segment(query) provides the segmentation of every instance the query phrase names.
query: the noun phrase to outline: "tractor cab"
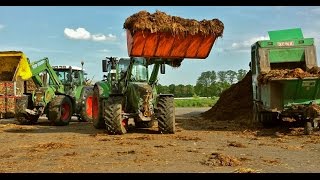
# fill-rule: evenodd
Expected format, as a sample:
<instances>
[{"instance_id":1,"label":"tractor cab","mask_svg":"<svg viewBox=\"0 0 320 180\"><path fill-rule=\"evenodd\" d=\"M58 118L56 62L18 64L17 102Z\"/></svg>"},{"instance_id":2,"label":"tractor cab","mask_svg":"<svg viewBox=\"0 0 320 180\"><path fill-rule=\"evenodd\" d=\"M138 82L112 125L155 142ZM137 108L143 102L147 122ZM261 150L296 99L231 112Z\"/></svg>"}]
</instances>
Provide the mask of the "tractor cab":
<instances>
[{"instance_id":1,"label":"tractor cab","mask_svg":"<svg viewBox=\"0 0 320 180\"><path fill-rule=\"evenodd\" d=\"M131 82L147 82L148 80L148 69L146 61L146 59L142 57L138 57L140 58L132 58L132 62L133 61L130 79Z\"/></svg>"},{"instance_id":2,"label":"tractor cab","mask_svg":"<svg viewBox=\"0 0 320 180\"><path fill-rule=\"evenodd\" d=\"M69 86L72 84L78 86L83 85L84 83L84 75L86 75L86 74L82 68L75 66L53 66L53 68L57 75L59 79L62 83L65 86Z\"/></svg>"}]
</instances>

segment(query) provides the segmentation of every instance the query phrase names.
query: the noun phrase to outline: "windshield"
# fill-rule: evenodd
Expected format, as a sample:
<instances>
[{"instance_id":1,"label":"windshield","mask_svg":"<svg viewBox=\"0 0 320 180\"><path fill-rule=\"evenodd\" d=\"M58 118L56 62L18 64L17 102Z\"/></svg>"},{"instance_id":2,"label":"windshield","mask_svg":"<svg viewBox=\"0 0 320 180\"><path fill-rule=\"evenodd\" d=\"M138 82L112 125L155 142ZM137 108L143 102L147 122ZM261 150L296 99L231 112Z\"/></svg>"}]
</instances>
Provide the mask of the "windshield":
<instances>
[{"instance_id":1,"label":"windshield","mask_svg":"<svg viewBox=\"0 0 320 180\"><path fill-rule=\"evenodd\" d=\"M69 74L69 70L58 70L60 71L56 70L55 71L57 75L59 80L64 84L71 81L69 78L70 78Z\"/></svg>"},{"instance_id":2,"label":"windshield","mask_svg":"<svg viewBox=\"0 0 320 180\"><path fill-rule=\"evenodd\" d=\"M144 58L134 58L134 62L132 70L132 75L131 79L134 81L147 81L148 79L148 73L146 65L146 59Z\"/></svg>"},{"instance_id":3,"label":"windshield","mask_svg":"<svg viewBox=\"0 0 320 180\"><path fill-rule=\"evenodd\" d=\"M130 61L130 59L128 58L124 59L126 58L121 58L119 61L119 68L120 72L122 72L126 71L129 65Z\"/></svg>"},{"instance_id":4,"label":"windshield","mask_svg":"<svg viewBox=\"0 0 320 180\"><path fill-rule=\"evenodd\" d=\"M76 83L80 83L80 71L76 70L73 71L71 75L72 76L68 75L70 74L70 70L60 69L59 70L55 69L54 70L56 73L58 77L58 78L64 85L69 84L71 83L71 79L69 78L71 77L73 82Z\"/></svg>"}]
</instances>

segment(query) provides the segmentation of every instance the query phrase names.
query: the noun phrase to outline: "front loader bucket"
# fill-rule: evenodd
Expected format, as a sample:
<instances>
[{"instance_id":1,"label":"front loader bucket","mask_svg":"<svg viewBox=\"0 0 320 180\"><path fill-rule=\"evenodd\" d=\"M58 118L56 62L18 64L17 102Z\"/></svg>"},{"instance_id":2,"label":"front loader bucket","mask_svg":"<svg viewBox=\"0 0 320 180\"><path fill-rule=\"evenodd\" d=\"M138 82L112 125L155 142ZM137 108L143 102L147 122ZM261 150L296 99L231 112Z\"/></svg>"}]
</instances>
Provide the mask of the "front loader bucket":
<instances>
[{"instance_id":1,"label":"front loader bucket","mask_svg":"<svg viewBox=\"0 0 320 180\"><path fill-rule=\"evenodd\" d=\"M140 11L127 18L124 24L124 29L126 29L127 39L127 44L128 56L133 57L160 58L173 59L182 59L187 58L200 59L204 59L208 57L215 41L217 38L222 36L224 28L224 24L219 19L203 20L199 21L192 19L187 19L176 16L171 16L161 11L157 11L152 14L146 11Z\"/></svg>"},{"instance_id":2,"label":"front loader bucket","mask_svg":"<svg viewBox=\"0 0 320 180\"><path fill-rule=\"evenodd\" d=\"M180 35L182 34L173 35L169 33L162 32L154 33L138 31L133 34L127 29L127 47L129 56L136 57L154 57L174 59L187 58L203 59L207 58L216 39L216 35L212 34L206 36L198 34L192 35Z\"/></svg>"}]
</instances>

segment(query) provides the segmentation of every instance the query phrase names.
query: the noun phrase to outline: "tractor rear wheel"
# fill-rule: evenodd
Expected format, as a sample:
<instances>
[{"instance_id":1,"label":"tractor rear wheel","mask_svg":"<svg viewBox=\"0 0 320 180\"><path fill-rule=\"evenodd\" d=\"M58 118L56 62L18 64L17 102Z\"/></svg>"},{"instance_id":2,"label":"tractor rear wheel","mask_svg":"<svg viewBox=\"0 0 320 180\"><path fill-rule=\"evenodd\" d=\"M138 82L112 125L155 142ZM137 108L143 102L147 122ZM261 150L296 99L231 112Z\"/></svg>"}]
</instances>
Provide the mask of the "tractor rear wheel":
<instances>
[{"instance_id":1,"label":"tractor rear wheel","mask_svg":"<svg viewBox=\"0 0 320 180\"><path fill-rule=\"evenodd\" d=\"M109 135L110 134L114 135L116 134L121 135L127 133L128 121L127 119L123 119L122 114L122 97L110 97L106 100L104 100L104 118L106 126L106 129Z\"/></svg>"},{"instance_id":2,"label":"tractor rear wheel","mask_svg":"<svg viewBox=\"0 0 320 180\"><path fill-rule=\"evenodd\" d=\"M159 97L158 104L157 102L157 107L155 108L155 112L157 117L158 123L159 132L163 134L174 134L175 132L175 114L174 99L173 97L163 96L164 97Z\"/></svg>"},{"instance_id":3,"label":"tractor rear wheel","mask_svg":"<svg viewBox=\"0 0 320 180\"><path fill-rule=\"evenodd\" d=\"M31 95L27 95L16 99L15 108L16 120L17 120L19 124L24 125L29 125L34 124L37 122L40 115L35 115L29 114L25 111L28 107L29 102L31 99Z\"/></svg>"},{"instance_id":4,"label":"tractor rear wheel","mask_svg":"<svg viewBox=\"0 0 320 180\"><path fill-rule=\"evenodd\" d=\"M49 110L48 119L56 125L59 126L63 126L68 125L71 119L73 109L72 104L72 103L69 97L62 95L58 95L50 102L49 106Z\"/></svg>"},{"instance_id":5,"label":"tractor rear wheel","mask_svg":"<svg viewBox=\"0 0 320 180\"><path fill-rule=\"evenodd\" d=\"M80 98L81 103L80 112L80 116L79 121L84 122L92 122L92 112L93 92L93 88L89 87L84 87L82 90Z\"/></svg>"},{"instance_id":6,"label":"tractor rear wheel","mask_svg":"<svg viewBox=\"0 0 320 180\"><path fill-rule=\"evenodd\" d=\"M97 129L105 129L106 127L105 123L103 119L102 112L102 106L103 104L101 99L100 98L99 89L96 85L93 90L92 105L92 118L93 126Z\"/></svg>"}]
</instances>

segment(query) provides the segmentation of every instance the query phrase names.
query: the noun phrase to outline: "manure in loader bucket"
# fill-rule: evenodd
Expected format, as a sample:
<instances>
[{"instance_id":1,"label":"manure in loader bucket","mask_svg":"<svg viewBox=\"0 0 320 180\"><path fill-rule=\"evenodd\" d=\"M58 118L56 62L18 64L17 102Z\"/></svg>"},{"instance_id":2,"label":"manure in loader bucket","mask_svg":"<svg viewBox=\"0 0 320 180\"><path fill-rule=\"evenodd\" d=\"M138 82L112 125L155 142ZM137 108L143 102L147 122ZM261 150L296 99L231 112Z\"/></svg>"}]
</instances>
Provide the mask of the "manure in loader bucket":
<instances>
[{"instance_id":1,"label":"manure in loader bucket","mask_svg":"<svg viewBox=\"0 0 320 180\"><path fill-rule=\"evenodd\" d=\"M185 58L202 59L207 58L217 38L222 36L224 28L223 23L217 19L199 21L192 19L186 19L176 16L171 16L161 11L157 11L152 14L146 11L140 11L126 19L123 26L127 34L127 48L129 58L124 58L108 57L102 61L103 72L107 72L103 80L95 83L94 87L93 102L93 124L96 129L105 129L110 134L123 134L127 133L129 119L133 119L136 128L148 128L153 127L155 122L158 121L158 133L169 134L175 133L175 115L174 98L173 94L158 94L156 88L159 70L164 75L166 65L174 67L180 67L181 63Z\"/></svg>"}]
</instances>

